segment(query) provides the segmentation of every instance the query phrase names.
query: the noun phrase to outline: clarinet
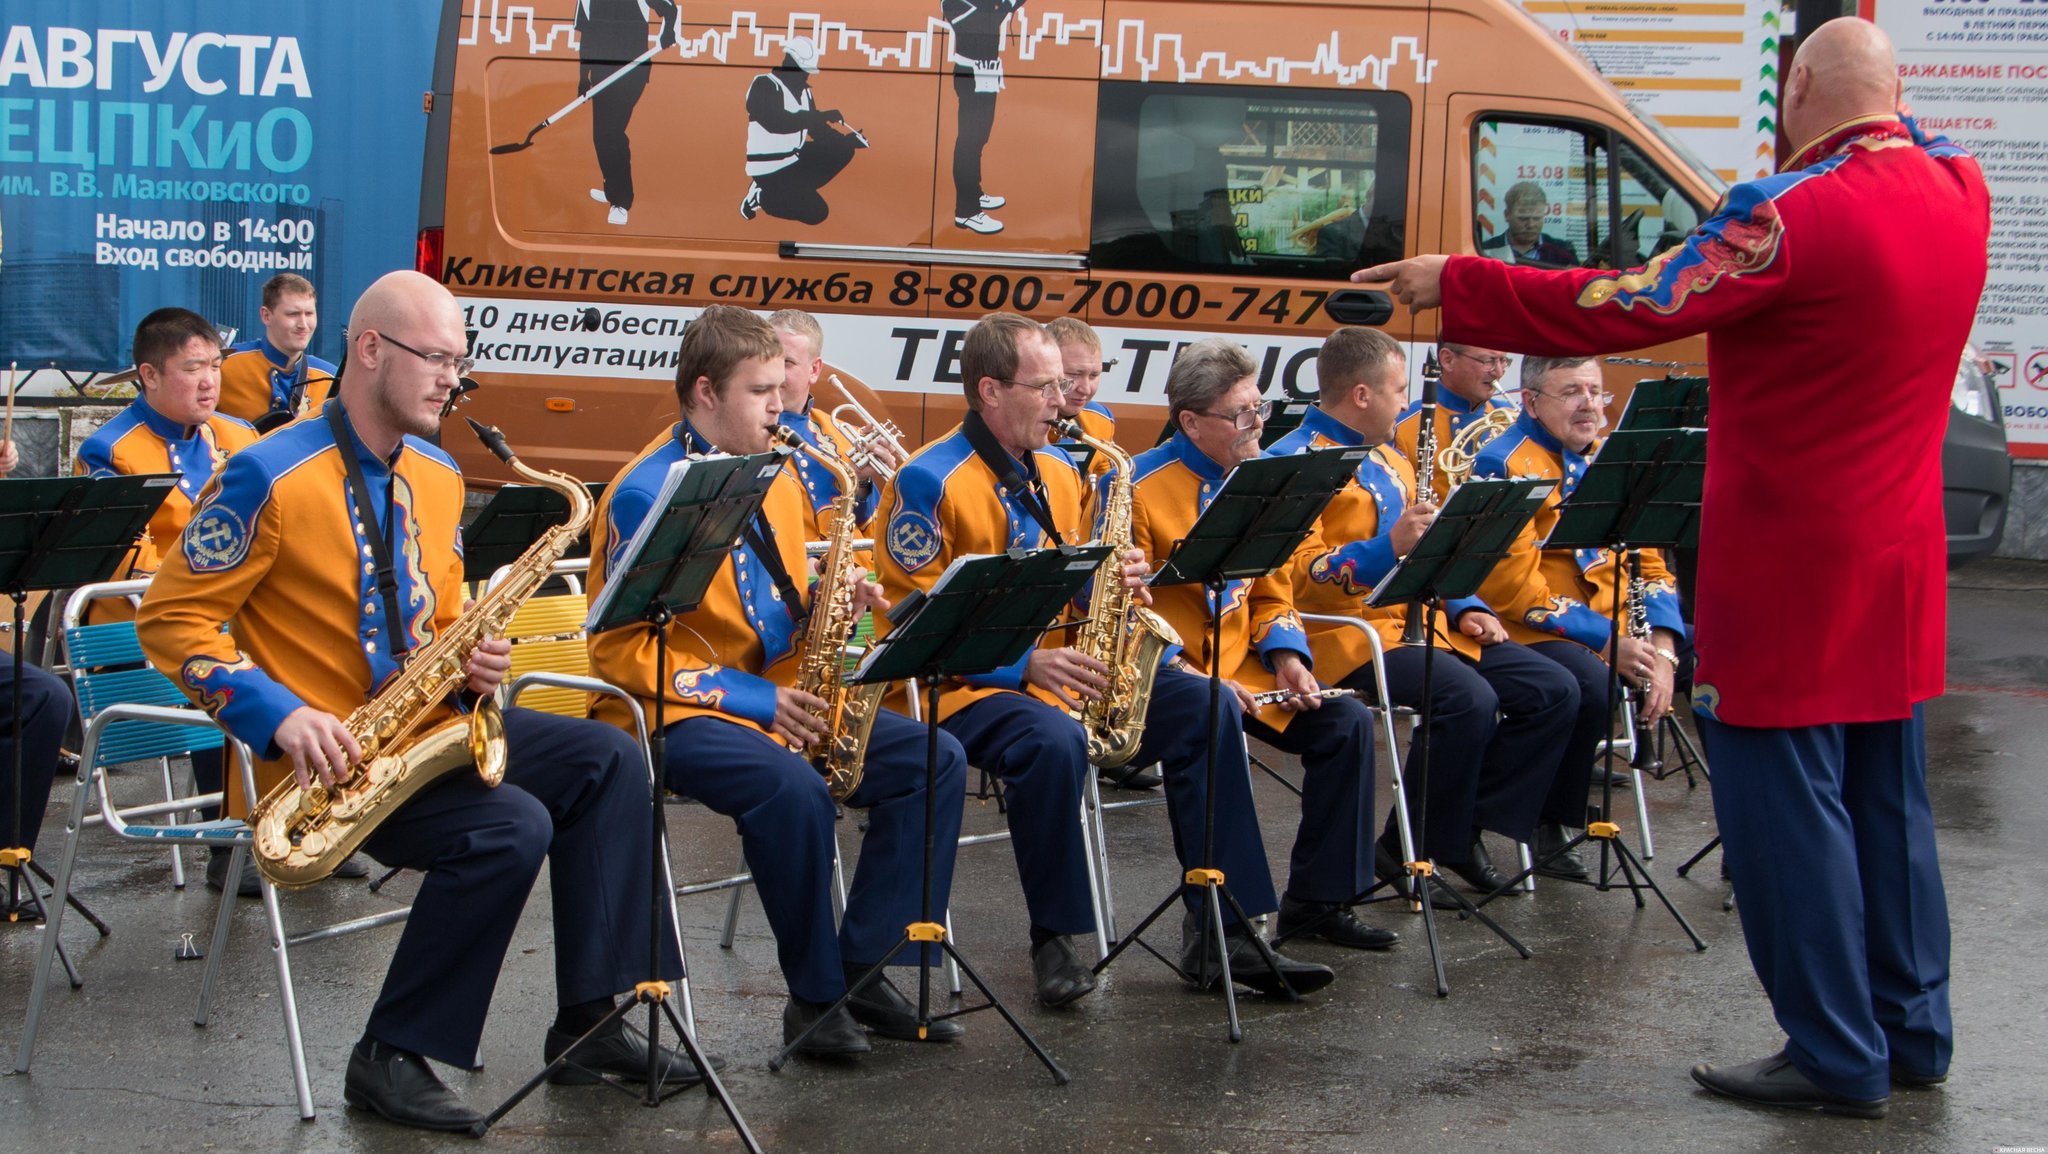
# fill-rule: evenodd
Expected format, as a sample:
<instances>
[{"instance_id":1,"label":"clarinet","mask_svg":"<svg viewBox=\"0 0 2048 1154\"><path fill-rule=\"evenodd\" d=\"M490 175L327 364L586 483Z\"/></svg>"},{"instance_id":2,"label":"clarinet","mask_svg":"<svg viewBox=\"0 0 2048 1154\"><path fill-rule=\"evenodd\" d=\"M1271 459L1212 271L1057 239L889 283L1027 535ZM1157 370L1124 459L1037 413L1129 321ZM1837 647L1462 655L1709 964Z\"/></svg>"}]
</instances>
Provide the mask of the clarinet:
<instances>
[{"instance_id":1,"label":"clarinet","mask_svg":"<svg viewBox=\"0 0 2048 1154\"><path fill-rule=\"evenodd\" d=\"M1419 502L1433 495L1437 457L1436 432L1437 389L1442 367L1433 348L1426 356L1422 368L1422 379L1417 436L1416 484L1414 499ZM1428 610L1422 601L1409 602L1400 644L1414 648L1427 644Z\"/></svg>"}]
</instances>

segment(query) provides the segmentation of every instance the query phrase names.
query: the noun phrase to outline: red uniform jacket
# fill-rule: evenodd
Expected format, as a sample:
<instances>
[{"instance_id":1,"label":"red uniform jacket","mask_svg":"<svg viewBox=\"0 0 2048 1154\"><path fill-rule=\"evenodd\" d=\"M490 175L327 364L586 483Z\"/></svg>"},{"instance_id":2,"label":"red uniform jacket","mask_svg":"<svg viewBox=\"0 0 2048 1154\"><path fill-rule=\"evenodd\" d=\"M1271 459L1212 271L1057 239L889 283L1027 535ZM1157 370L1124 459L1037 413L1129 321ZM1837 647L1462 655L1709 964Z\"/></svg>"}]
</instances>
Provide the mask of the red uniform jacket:
<instances>
[{"instance_id":1,"label":"red uniform jacket","mask_svg":"<svg viewBox=\"0 0 2048 1154\"><path fill-rule=\"evenodd\" d=\"M1702 331L1709 333L1711 419L1695 619L1699 667L1694 706L1731 725L1786 727L1899 719L1944 687L1945 547L1940 456L1953 380L1986 277L1990 203L1980 170L1969 153L1889 115L1841 127L1794 158L1785 173L1732 187L1716 214L1681 244L1628 273L1536 270L1454 255L1443 272L1443 339L1527 353L1580 356L1635 348Z\"/></svg>"}]
</instances>

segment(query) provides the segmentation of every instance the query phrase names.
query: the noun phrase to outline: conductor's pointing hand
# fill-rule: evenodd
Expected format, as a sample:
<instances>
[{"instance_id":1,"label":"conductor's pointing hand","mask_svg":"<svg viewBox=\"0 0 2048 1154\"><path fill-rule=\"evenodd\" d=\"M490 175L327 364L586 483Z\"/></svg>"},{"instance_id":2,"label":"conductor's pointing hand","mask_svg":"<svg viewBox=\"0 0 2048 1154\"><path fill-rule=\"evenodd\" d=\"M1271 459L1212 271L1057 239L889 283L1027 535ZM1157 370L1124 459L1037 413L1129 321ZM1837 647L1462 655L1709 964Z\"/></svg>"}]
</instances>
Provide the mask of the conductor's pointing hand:
<instances>
[{"instance_id":1,"label":"conductor's pointing hand","mask_svg":"<svg viewBox=\"0 0 2048 1154\"><path fill-rule=\"evenodd\" d=\"M1401 261L1382 264L1354 272L1349 279L1355 283L1390 282L1388 292L1411 311L1420 311L1438 307L1441 302L1441 277L1448 258L1442 255L1425 255Z\"/></svg>"}]
</instances>

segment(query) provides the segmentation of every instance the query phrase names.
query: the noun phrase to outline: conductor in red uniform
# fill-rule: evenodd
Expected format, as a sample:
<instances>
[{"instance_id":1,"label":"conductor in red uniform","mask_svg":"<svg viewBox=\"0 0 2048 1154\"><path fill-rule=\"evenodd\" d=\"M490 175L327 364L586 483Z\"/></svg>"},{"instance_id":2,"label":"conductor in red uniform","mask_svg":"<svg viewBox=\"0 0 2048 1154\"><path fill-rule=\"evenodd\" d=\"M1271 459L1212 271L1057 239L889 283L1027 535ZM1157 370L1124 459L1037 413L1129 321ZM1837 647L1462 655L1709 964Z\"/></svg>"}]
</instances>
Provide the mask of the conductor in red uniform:
<instances>
[{"instance_id":1,"label":"conductor in red uniform","mask_svg":"<svg viewBox=\"0 0 2048 1154\"><path fill-rule=\"evenodd\" d=\"M1819 26L1801 46L1783 90L1784 129L1800 146L1780 174L1732 187L1717 212L1679 245L1629 273L1519 268L1471 256L1427 256L1359 271L1354 281L1386 281L1409 308L1443 307L1442 339L1545 355L1593 355L1708 332L1712 409L1696 603L1698 681L1693 708L1714 760L1716 813L1753 965L1789 1039L1782 1053L1741 1066L1696 1066L1692 1076L1711 1091L1767 1104L1870 1117L1885 1113L1891 1085L1925 1086L1945 1080L1952 1048L1948 922L1926 789L1922 703L1944 686L1945 564L1940 458L1951 386L1986 277L1990 200L1976 160L1946 139L1927 139L1900 107L1892 45L1874 24L1846 17Z\"/></svg>"}]
</instances>

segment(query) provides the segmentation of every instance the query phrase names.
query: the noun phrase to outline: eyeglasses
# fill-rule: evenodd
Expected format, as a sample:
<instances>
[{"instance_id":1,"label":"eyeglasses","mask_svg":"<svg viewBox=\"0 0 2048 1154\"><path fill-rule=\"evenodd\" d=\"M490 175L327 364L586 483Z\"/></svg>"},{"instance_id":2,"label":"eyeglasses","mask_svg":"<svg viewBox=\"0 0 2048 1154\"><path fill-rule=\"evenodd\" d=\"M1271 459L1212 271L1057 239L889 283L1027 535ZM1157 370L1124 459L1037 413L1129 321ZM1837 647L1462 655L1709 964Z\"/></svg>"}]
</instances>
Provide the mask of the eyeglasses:
<instances>
[{"instance_id":1,"label":"eyeglasses","mask_svg":"<svg viewBox=\"0 0 2048 1154\"><path fill-rule=\"evenodd\" d=\"M1000 384L1036 389L1043 393L1047 398L1056 400L1070 392L1076 382L1071 378L1062 377L1041 382L1029 382L1017 380L997 378Z\"/></svg>"},{"instance_id":2,"label":"eyeglasses","mask_svg":"<svg viewBox=\"0 0 2048 1154\"><path fill-rule=\"evenodd\" d=\"M1454 348L1446 347L1442 351L1473 361L1488 369L1503 370L1511 363L1512 358L1506 355L1480 356Z\"/></svg>"},{"instance_id":3,"label":"eyeglasses","mask_svg":"<svg viewBox=\"0 0 2048 1154\"><path fill-rule=\"evenodd\" d=\"M1574 386L1561 392L1547 392L1540 390L1532 390L1536 395L1558 400L1575 405L1587 403L1597 406L1606 406L1615 399L1616 394L1595 388L1591 389L1584 386Z\"/></svg>"},{"instance_id":4,"label":"eyeglasses","mask_svg":"<svg viewBox=\"0 0 2048 1154\"><path fill-rule=\"evenodd\" d=\"M1274 409L1274 404L1270 401L1264 401L1259 404L1230 413L1215 413L1198 410L1189 410L1197 415L1230 421L1238 430L1249 430L1260 426L1270 418Z\"/></svg>"},{"instance_id":5,"label":"eyeglasses","mask_svg":"<svg viewBox=\"0 0 2048 1154\"><path fill-rule=\"evenodd\" d=\"M432 353L423 352L385 333L378 331L380 338L426 362L438 373L451 369L458 378L469 375L476 363L475 359L467 355L440 352Z\"/></svg>"}]
</instances>

